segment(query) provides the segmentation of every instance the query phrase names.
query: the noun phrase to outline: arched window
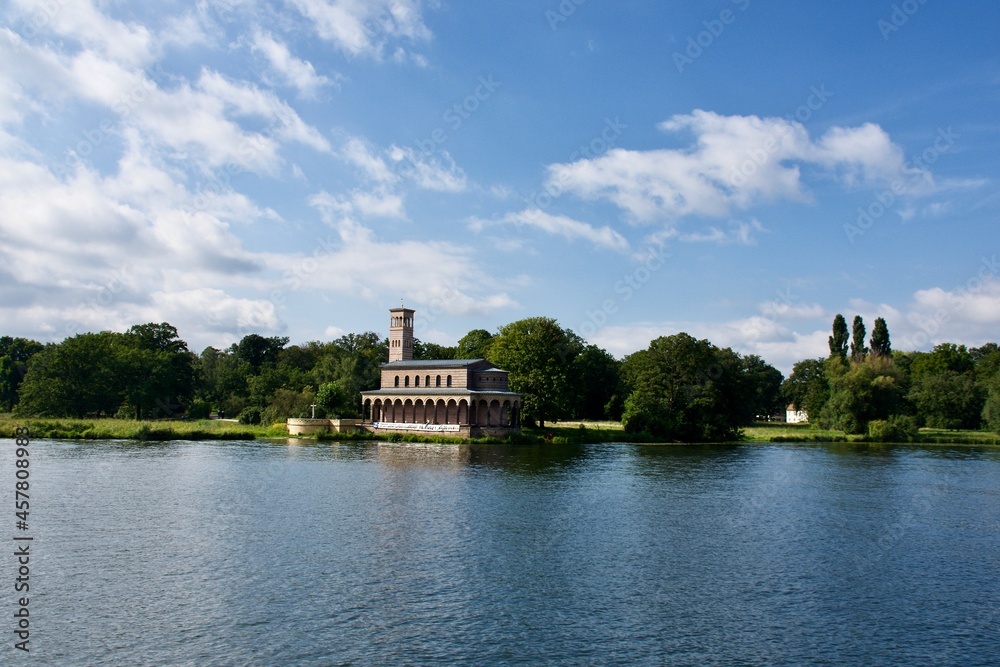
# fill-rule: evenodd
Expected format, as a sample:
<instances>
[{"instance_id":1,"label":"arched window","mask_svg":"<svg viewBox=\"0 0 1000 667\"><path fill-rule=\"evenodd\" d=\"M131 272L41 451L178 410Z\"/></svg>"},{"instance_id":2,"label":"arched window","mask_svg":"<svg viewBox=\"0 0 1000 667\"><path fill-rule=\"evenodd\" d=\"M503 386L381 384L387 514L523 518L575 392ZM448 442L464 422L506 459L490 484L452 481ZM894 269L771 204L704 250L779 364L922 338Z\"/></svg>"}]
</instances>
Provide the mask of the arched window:
<instances>
[{"instance_id":1,"label":"arched window","mask_svg":"<svg viewBox=\"0 0 1000 667\"><path fill-rule=\"evenodd\" d=\"M409 387L409 376L405 376L404 379L404 387Z\"/></svg>"},{"instance_id":2,"label":"arched window","mask_svg":"<svg viewBox=\"0 0 1000 667\"><path fill-rule=\"evenodd\" d=\"M453 376L449 375L447 377L447 387L451 387L452 385L452 377Z\"/></svg>"},{"instance_id":3,"label":"arched window","mask_svg":"<svg viewBox=\"0 0 1000 667\"><path fill-rule=\"evenodd\" d=\"M425 378L425 385L426 387L430 387L431 382L430 377L428 374Z\"/></svg>"},{"instance_id":4,"label":"arched window","mask_svg":"<svg viewBox=\"0 0 1000 667\"><path fill-rule=\"evenodd\" d=\"M436 382L435 386L438 387L442 386L441 385L441 376L439 375L437 376L436 377Z\"/></svg>"},{"instance_id":5,"label":"arched window","mask_svg":"<svg viewBox=\"0 0 1000 667\"><path fill-rule=\"evenodd\" d=\"M418 374L416 377L415 375L415 387L419 387L420 385L420 378Z\"/></svg>"},{"instance_id":6,"label":"arched window","mask_svg":"<svg viewBox=\"0 0 1000 667\"><path fill-rule=\"evenodd\" d=\"M398 388L399 386L399 377L397 374L394 379L394 386Z\"/></svg>"}]
</instances>

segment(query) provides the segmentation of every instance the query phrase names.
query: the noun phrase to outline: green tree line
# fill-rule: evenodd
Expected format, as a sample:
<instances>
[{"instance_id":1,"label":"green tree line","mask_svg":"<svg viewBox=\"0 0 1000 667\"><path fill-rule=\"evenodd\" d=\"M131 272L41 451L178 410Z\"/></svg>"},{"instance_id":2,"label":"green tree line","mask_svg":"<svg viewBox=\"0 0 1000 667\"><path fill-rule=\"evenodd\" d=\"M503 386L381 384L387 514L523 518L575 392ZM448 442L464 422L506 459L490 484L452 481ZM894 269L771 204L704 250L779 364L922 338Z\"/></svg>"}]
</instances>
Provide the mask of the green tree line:
<instances>
[{"instance_id":1,"label":"green tree line","mask_svg":"<svg viewBox=\"0 0 1000 667\"><path fill-rule=\"evenodd\" d=\"M928 353L893 352L884 319L876 321L869 341L862 318L856 316L851 329L839 314L833 323L829 357L800 361L788 379L758 356L741 354L683 333L657 338L646 348L620 360L549 318L535 317L512 322L491 333L482 329L472 330L451 347L414 341L415 359L488 359L510 373L511 390L522 393L524 423L544 427L546 421L572 419L621 421L626 430L678 441L731 440L756 420L781 413L789 402L809 412L811 422L857 434L890 427L907 432L919 426L1000 429L1000 355L995 344L973 349L944 343ZM376 333L348 334L331 341L289 345L288 337L249 334L226 349L210 347L195 355L167 322L131 326L126 332L84 333L45 345L21 338L0 337L0 397L4 408L22 416L115 416L127 418L204 418L213 413L251 423L275 423L294 416L357 417L361 411L360 392L379 386L380 367L388 357L388 340Z\"/></svg>"},{"instance_id":2,"label":"green tree line","mask_svg":"<svg viewBox=\"0 0 1000 667\"><path fill-rule=\"evenodd\" d=\"M995 342L974 348L948 343L937 344L931 352L904 352L892 350L885 319L876 318L870 339L865 343L866 328L860 315L855 317L849 334L845 317L838 314L833 321L828 357L798 361L782 386L782 394L789 403L807 412L810 420L824 428L839 429L851 434L866 434L877 439L910 439L920 427L947 429L989 429L1000 433L1000 350Z\"/></svg>"}]
</instances>

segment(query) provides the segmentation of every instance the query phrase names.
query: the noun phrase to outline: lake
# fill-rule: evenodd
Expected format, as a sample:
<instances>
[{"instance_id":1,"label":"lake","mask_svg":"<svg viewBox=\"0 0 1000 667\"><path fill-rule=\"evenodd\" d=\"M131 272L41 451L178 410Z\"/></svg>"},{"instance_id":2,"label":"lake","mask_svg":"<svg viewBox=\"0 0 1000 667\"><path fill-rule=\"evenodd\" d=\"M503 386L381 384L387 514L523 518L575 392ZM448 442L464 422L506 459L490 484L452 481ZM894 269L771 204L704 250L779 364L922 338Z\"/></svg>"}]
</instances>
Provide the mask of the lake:
<instances>
[{"instance_id":1,"label":"lake","mask_svg":"<svg viewBox=\"0 0 1000 667\"><path fill-rule=\"evenodd\" d=\"M1 664L100 665L567 665L998 664L1000 656L1000 452L986 449L820 445L646 446L628 445L477 447L401 444L59 442L38 440L30 445L31 516L30 657L13 649L15 557L0 558L3 615ZM0 483L8 517L6 554L13 553L14 445L0 442Z\"/></svg>"}]
</instances>

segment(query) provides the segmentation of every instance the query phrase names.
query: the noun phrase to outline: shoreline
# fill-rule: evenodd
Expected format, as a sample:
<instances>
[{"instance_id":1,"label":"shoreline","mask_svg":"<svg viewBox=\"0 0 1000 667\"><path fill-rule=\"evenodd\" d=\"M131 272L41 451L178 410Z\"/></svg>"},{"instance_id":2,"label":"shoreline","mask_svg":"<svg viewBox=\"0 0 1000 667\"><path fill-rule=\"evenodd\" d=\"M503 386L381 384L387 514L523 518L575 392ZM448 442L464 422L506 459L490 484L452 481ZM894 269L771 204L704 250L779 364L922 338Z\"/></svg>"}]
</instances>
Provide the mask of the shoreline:
<instances>
[{"instance_id":1,"label":"shoreline","mask_svg":"<svg viewBox=\"0 0 1000 667\"><path fill-rule=\"evenodd\" d=\"M309 436L289 436L284 423L265 426L244 425L228 420L202 420L140 421L112 419L61 419L31 418L19 419L0 414L0 437L10 438L18 426L28 426L32 437L56 440L125 440L141 442L222 440L297 440L307 442L406 442L430 444L479 445L506 444L510 445L637 444L662 446L760 444L815 444L834 443L880 445L948 445L1000 447L1000 434L983 431L946 431L923 428L913 440L896 442L873 441L865 436L852 436L802 425L774 423L759 424L743 429L743 438L721 442L667 442L644 433L628 434L618 425L607 422L556 422L543 429L528 429L503 437L467 438L393 433L384 438L373 438L370 433L340 433L322 432Z\"/></svg>"}]
</instances>

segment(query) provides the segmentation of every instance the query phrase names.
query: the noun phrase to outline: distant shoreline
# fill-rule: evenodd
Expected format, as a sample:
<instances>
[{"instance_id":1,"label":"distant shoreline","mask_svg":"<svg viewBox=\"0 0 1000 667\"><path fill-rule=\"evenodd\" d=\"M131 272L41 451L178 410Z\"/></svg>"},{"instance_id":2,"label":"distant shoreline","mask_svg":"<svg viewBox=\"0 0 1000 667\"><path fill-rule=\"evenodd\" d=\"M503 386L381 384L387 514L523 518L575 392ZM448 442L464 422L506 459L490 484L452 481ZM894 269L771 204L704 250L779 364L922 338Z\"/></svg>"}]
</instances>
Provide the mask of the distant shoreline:
<instances>
[{"instance_id":1,"label":"distant shoreline","mask_svg":"<svg viewBox=\"0 0 1000 667\"><path fill-rule=\"evenodd\" d=\"M291 440L321 442L401 442L451 444L500 444L545 445L618 443L625 444L680 445L759 443L813 444L828 443L958 445L1000 447L1000 434L982 431L953 431L922 429L914 441L895 443L875 443L862 436L847 435L839 431L824 430L800 424L762 423L743 429L743 439L716 443L693 442L689 443L671 442L645 434L626 433L619 424L612 422L554 422L543 428L527 429L505 438L464 439L444 436L391 434L384 438L373 438L369 433L322 433L315 436L289 437L284 423L266 426L240 424L235 420L190 420L138 421L107 418L101 419L37 418L18 419L8 415L0 415L0 437L12 439L15 427L29 426L32 438L60 440L126 440L142 442L164 441L245 440Z\"/></svg>"}]
</instances>

